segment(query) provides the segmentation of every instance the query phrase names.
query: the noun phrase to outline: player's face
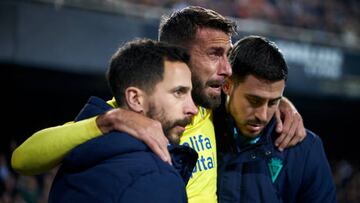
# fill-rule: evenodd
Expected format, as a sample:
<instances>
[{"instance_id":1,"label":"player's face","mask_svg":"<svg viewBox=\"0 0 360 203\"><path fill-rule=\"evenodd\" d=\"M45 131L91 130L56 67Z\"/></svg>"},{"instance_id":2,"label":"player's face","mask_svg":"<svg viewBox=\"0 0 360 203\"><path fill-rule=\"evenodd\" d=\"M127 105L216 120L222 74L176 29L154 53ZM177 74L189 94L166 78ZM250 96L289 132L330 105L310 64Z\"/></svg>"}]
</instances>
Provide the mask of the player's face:
<instances>
[{"instance_id":1,"label":"player's face","mask_svg":"<svg viewBox=\"0 0 360 203\"><path fill-rule=\"evenodd\" d=\"M227 109L234 119L238 128L243 135L249 137L254 137L260 134L263 129L269 122L278 108L279 102L282 96L285 85L285 81L283 80L275 82L271 82L259 79L252 75L248 75L244 81L236 85L234 83L231 79L227 80L224 86L224 91L227 96L227 102L226 100Z\"/></svg>"},{"instance_id":2,"label":"player's face","mask_svg":"<svg viewBox=\"0 0 360 203\"><path fill-rule=\"evenodd\" d=\"M164 75L163 80L156 85L154 91L148 98L148 109L146 115L161 122L165 134L171 143L179 143L181 134L184 132L186 125L190 123L192 118L198 111L192 99L191 94L192 87L191 78L191 73L188 67L185 63L177 62L165 61L164 66Z\"/></svg>"},{"instance_id":3,"label":"player's face","mask_svg":"<svg viewBox=\"0 0 360 203\"><path fill-rule=\"evenodd\" d=\"M232 74L231 66L230 66L227 55L231 47L231 39L229 35L220 30L209 28L198 28L195 39L188 48L191 56L191 62L192 80L194 88L193 93L194 100L197 104L207 108L214 108L219 106L221 102L221 87L225 79Z\"/></svg>"}]
</instances>

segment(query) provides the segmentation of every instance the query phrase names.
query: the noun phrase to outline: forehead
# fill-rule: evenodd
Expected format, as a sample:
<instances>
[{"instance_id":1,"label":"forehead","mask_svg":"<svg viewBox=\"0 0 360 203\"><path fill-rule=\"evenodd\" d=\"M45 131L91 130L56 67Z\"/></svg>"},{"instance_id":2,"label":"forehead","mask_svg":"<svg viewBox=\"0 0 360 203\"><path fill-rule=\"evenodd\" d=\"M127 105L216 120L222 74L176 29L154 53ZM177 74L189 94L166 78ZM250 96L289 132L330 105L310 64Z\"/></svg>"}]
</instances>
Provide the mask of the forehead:
<instances>
[{"instance_id":1,"label":"forehead","mask_svg":"<svg viewBox=\"0 0 360 203\"><path fill-rule=\"evenodd\" d=\"M176 86L180 86L191 87L191 73L187 64L179 61L175 62L165 60L164 65L164 72L163 79L159 84L158 82L157 86L163 86L167 89L170 89Z\"/></svg>"},{"instance_id":2,"label":"forehead","mask_svg":"<svg viewBox=\"0 0 360 203\"><path fill-rule=\"evenodd\" d=\"M219 47L229 50L232 44L231 43L231 36L222 31L217 29L209 28L198 28L196 34L194 42L192 44L196 46L209 47Z\"/></svg>"},{"instance_id":3,"label":"forehead","mask_svg":"<svg viewBox=\"0 0 360 203\"><path fill-rule=\"evenodd\" d=\"M260 97L265 98L269 98L269 99L278 97L282 96L285 86L285 81L283 80L272 82L261 79L258 78L252 75L250 75L246 77L244 81L239 83L236 88L235 91L238 93L246 94Z\"/></svg>"}]
</instances>

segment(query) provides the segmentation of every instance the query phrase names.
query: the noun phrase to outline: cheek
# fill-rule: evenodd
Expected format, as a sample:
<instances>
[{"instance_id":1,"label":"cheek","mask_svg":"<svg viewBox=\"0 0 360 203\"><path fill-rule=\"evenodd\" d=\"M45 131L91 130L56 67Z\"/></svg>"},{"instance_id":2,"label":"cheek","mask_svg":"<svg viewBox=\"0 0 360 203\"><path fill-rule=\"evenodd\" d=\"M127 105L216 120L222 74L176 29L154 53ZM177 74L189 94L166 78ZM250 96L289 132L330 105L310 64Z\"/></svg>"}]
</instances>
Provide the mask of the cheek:
<instances>
[{"instance_id":1,"label":"cheek","mask_svg":"<svg viewBox=\"0 0 360 203\"><path fill-rule=\"evenodd\" d=\"M270 108L269 107L267 114L268 116L266 117L270 118L267 120L270 120L274 115L277 109L277 106L275 106Z\"/></svg>"},{"instance_id":2,"label":"cheek","mask_svg":"<svg viewBox=\"0 0 360 203\"><path fill-rule=\"evenodd\" d=\"M237 117L243 119L249 115L251 110L247 107L245 106L243 102L240 101L235 102L237 103L234 102L231 109L232 109L232 113L234 117ZM234 100L236 101L236 99Z\"/></svg>"},{"instance_id":3,"label":"cheek","mask_svg":"<svg viewBox=\"0 0 360 203\"><path fill-rule=\"evenodd\" d=\"M247 104L243 104L243 105L238 107L240 112L241 112L241 116L243 121L251 120L255 119L255 117L257 109L251 106L252 105L245 103Z\"/></svg>"},{"instance_id":4,"label":"cheek","mask_svg":"<svg viewBox=\"0 0 360 203\"><path fill-rule=\"evenodd\" d=\"M254 116L254 109L250 107L240 106L238 106L238 111L240 116L241 115L242 120L244 120L248 119L252 117L253 114Z\"/></svg>"},{"instance_id":5,"label":"cheek","mask_svg":"<svg viewBox=\"0 0 360 203\"><path fill-rule=\"evenodd\" d=\"M203 61L196 64L196 65L193 71L197 76L197 77L202 79L203 80L207 80L213 76L216 72L216 65L212 62L207 61Z\"/></svg>"},{"instance_id":6,"label":"cheek","mask_svg":"<svg viewBox=\"0 0 360 203\"><path fill-rule=\"evenodd\" d=\"M170 100L173 98L168 97L168 98L166 97L161 98L164 100L168 100L167 101L159 103L158 106L159 104L159 108L163 109L166 112L174 112L172 111L176 110L176 103L175 105L174 101Z\"/></svg>"},{"instance_id":7,"label":"cheek","mask_svg":"<svg viewBox=\"0 0 360 203\"><path fill-rule=\"evenodd\" d=\"M167 119L172 120L175 118L180 118L183 114L183 106L184 106L182 102L176 101L176 98L174 101L174 97L169 97L167 101L168 102L163 102L161 107L165 113Z\"/></svg>"},{"instance_id":8,"label":"cheek","mask_svg":"<svg viewBox=\"0 0 360 203\"><path fill-rule=\"evenodd\" d=\"M217 74L219 67L218 69L218 65L219 63L212 62L208 64L207 68L207 72L209 76L209 77L213 77L214 76Z\"/></svg>"}]
</instances>

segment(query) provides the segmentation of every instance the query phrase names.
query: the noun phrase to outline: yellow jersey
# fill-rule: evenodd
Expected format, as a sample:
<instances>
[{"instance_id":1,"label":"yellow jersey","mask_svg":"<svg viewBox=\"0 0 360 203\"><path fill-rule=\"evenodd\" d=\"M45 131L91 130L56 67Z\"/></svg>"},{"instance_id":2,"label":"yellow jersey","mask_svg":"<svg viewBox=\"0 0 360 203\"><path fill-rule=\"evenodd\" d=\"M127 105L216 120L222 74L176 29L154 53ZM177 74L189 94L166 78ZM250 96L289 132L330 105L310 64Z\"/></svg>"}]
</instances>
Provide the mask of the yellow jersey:
<instances>
[{"instance_id":1,"label":"yellow jersey","mask_svg":"<svg viewBox=\"0 0 360 203\"><path fill-rule=\"evenodd\" d=\"M217 189L217 157L215 133L213 124L212 119L212 111L208 109L198 106L199 112L192 120L192 123L188 125L185 129L185 131L180 140L180 144L188 146L192 148L197 151L198 155L198 160L196 166L193 171L192 175L186 187L187 194L189 203L217 203L217 197L216 193Z\"/></svg>"}]
</instances>

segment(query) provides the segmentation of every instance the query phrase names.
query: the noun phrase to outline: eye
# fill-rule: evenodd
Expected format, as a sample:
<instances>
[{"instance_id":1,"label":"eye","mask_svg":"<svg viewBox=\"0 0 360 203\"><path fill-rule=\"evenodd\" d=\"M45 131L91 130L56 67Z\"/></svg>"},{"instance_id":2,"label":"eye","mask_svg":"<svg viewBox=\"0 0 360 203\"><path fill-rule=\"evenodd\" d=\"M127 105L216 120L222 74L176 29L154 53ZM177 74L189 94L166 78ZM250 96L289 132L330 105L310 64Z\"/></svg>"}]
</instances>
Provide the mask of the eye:
<instances>
[{"instance_id":1,"label":"eye","mask_svg":"<svg viewBox=\"0 0 360 203\"><path fill-rule=\"evenodd\" d=\"M181 97L183 94L184 93L180 90L176 90L175 89L174 94L176 97Z\"/></svg>"},{"instance_id":2,"label":"eye","mask_svg":"<svg viewBox=\"0 0 360 203\"><path fill-rule=\"evenodd\" d=\"M219 55L215 52L211 52L210 54L209 52L209 56L211 59L215 59L219 57Z\"/></svg>"},{"instance_id":3,"label":"eye","mask_svg":"<svg viewBox=\"0 0 360 203\"><path fill-rule=\"evenodd\" d=\"M257 106L261 104L262 103L260 99L256 98L248 98L249 103L254 106Z\"/></svg>"},{"instance_id":4,"label":"eye","mask_svg":"<svg viewBox=\"0 0 360 203\"><path fill-rule=\"evenodd\" d=\"M215 59L216 57L216 59L223 56L224 54L224 50L221 48L213 48L215 49L211 49L209 53L208 52L209 57Z\"/></svg>"},{"instance_id":5,"label":"eye","mask_svg":"<svg viewBox=\"0 0 360 203\"><path fill-rule=\"evenodd\" d=\"M179 87L174 89L173 88L173 93L175 97L179 98L186 94L189 90L189 88L183 87Z\"/></svg>"},{"instance_id":6,"label":"eye","mask_svg":"<svg viewBox=\"0 0 360 203\"><path fill-rule=\"evenodd\" d=\"M268 106L271 106L269 107L274 106L278 104L280 100L278 99L274 100L269 101Z\"/></svg>"}]
</instances>

